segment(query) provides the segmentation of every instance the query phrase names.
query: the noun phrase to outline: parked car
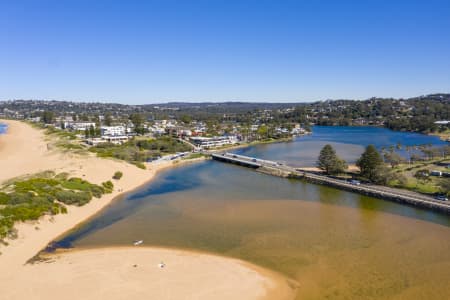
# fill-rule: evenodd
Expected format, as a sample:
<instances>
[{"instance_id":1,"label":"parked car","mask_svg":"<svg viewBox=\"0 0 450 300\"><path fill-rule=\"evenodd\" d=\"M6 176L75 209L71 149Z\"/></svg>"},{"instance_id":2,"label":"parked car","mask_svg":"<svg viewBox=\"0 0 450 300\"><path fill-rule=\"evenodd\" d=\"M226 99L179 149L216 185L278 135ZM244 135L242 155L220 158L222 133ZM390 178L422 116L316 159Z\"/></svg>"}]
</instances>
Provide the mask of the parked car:
<instances>
[{"instance_id":1,"label":"parked car","mask_svg":"<svg viewBox=\"0 0 450 300\"><path fill-rule=\"evenodd\" d=\"M438 195L434 198L437 200L442 201L447 201L449 200L448 197L447 197L444 195Z\"/></svg>"},{"instance_id":2,"label":"parked car","mask_svg":"<svg viewBox=\"0 0 450 300\"><path fill-rule=\"evenodd\" d=\"M350 184L354 185L358 185L358 186L362 183L358 180L352 179L351 181L350 179Z\"/></svg>"}]
</instances>

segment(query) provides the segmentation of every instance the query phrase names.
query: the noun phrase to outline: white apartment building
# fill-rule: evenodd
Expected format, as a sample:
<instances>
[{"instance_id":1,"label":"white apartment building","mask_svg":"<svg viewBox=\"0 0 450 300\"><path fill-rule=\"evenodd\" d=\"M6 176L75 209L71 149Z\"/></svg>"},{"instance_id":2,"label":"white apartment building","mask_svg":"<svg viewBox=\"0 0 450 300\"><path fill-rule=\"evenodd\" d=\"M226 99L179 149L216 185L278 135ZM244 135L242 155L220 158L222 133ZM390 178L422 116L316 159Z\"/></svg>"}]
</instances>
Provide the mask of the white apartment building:
<instances>
[{"instance_id":1,"label":"white apartment building","mask_svg":"<svg viewBox=\"0 0 450 300\"><path fill-rule=\"evenodd\" d=\"M69 122L65 125L66 127L76 131L84 131L92 126L95 128L96 126L95 122Z\"/></svg>"},{"instance_id":2,"label":"white apartment building","mask_svg":"<svg viewBox=\"0 0 450 300\"><path fill-rule=\"evenodd\" d=\"M220 136L218 137L192 137L191 136L190 141L198 147L203 149L207 148L211 148L220 147L226 145L232 145L238 143L238 140L236 136Z\"/></svg>"},{"instance_id":3,"label":"white apartment building","mask_svg":"<svg viewBox=\"0 0 450 300\"><path fill-rule=\"evenodd\" d=\"M120 125L118 126L101 126L101 135L104 136L122 136L127 134L126 129L124 126Z\"/></svg>"}]
</instances>

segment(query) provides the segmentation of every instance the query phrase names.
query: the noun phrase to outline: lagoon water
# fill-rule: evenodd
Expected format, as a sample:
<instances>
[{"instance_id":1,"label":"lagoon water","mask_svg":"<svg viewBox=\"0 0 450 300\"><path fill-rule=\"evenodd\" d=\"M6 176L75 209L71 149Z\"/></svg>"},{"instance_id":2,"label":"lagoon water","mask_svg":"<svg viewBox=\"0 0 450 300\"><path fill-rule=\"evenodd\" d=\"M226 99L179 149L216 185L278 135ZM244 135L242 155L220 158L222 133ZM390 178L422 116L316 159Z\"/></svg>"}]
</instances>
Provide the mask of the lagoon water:
<instances>
[{"instance_id":1,"label":"lagoon water","mask_svg":"<svg viewBox=\"0 0 450 300\"><path fill-rule=\"evenodd\" d=\"M431 136L415 133L393 131L385 128L361 126L362 127L313 126L313 134L296 138L293 142L287 143L260 145L239 150L239 154L279 161L283 161L294 166L314 166L316 162L319 151L326 144L331 144L336 150L337 154L350 163L354 163L367 145L372 144L376 146L380 151L382 147L396 146L398 144L405 146L414 146L431 144L435 146L442 146L447 143L435 136ZM399 154L405 154L402 150Z\"/></svg>"},{"instance_id":2,"label":"lagoon water","mask_svg":"<svg viewBox=\"0 0 450 300\"><path fill-rule=\"evenodd\" d=\"M7 129L7 125L2 123L0 123L0 134L1 134L5 133Z\"/></svg>"},{"instance_id":3,"label":"lagoon water","mask_svg":"<svg viewBox=\"0 0 450 300\"><path fill-rule=\"evenodd\" d=\"M450 299L450 217L435 213L317 185L269 176L240 167L207 160L201 163L180 167L163 172L152 182L113 204L92 220L58 242L60 246L93 247L131 244L133 240L143 239L145 245L200 250L243 259L279 272L296 281L298 299ZM366 127L360 135L365 138L359 145L353 132L351 139L334 127L334 133L327 136L327 130L321 131L316 130L314 135L286 144L264 145L238 151L256 156L283 160L304 165L314 161L323 143L337 143L341 152L354 161L367 142L385 140L390 144L377 144L378 147L397 143L396 138L382 136L376 129L373 138L367 137L371 129ZM422 144L435 141L433 137L419 136Z\"/></svg>"}]
</instances>

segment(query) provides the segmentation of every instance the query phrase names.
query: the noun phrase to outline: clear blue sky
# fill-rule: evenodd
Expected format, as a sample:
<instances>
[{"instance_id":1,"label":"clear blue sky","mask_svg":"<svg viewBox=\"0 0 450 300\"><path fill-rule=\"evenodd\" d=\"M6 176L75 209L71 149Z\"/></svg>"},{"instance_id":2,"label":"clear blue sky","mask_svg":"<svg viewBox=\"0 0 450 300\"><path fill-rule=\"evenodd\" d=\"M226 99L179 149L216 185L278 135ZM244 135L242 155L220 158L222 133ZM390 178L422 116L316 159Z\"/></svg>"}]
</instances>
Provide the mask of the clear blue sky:
<instances>
[{"instance_id":1,"label":"clear blue sky","mask_svg":"<svg viewBox=\"0 0 450 300\"><path fill-rule=\"evenodd\" d=\"M450 0L390 0L328 1L312 0L284 1L280 0L266 1L262 0L148 1L76 0L40 1L0 0L0 99L49 99L83 101L110 101L134 104L173 101L308 101L332 98L347 98L362 99L374 96L407 97L436 92L450 92Z\"/></svg>"}]
</instances>

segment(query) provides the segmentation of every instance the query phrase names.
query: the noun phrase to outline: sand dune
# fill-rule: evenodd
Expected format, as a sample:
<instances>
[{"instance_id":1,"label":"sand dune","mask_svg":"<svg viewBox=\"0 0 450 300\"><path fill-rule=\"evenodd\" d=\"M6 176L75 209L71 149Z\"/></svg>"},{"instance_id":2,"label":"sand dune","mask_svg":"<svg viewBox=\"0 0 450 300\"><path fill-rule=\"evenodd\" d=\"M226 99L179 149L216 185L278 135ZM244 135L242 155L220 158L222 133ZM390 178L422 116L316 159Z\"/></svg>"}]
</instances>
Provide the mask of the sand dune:
<instances>
[{"instance_id":1,"label":"sand dune","mask_svg":"<svg viewBox=\"0 0 450 300\"><path fill-rule=\"evenodd\" d=\"M120 181L114 181L115 188L113 193L94 200L82 207L69 207L68 214L42 218L37 222L17 224L19 238L10 241L8 246L0 245L0 283L1 299L123 299L138 296L142 299L292 299L292 292L283 278L270 272L227 258L176 250L140 248L101 249L85 251L75 251L51 257L52 263L26 264L27 261L57 237L94 215L122 193L132 190L152 179L159 170L174 166L172 161L149 166L148 170L143 170L124 162L102 159L92 156L81 156L50 150L42 132L24 123L6 120L1 122L9 125L8 133L0 136L0 184L4 181L15 177L47 170L58 172L67 172L74 176L80 177L97 184L110 179L115 171L121 170L124 175ZM167 268L163 270L157 268L157 264L162 258L167 264Z\"/></svg>"}]
</instances>

